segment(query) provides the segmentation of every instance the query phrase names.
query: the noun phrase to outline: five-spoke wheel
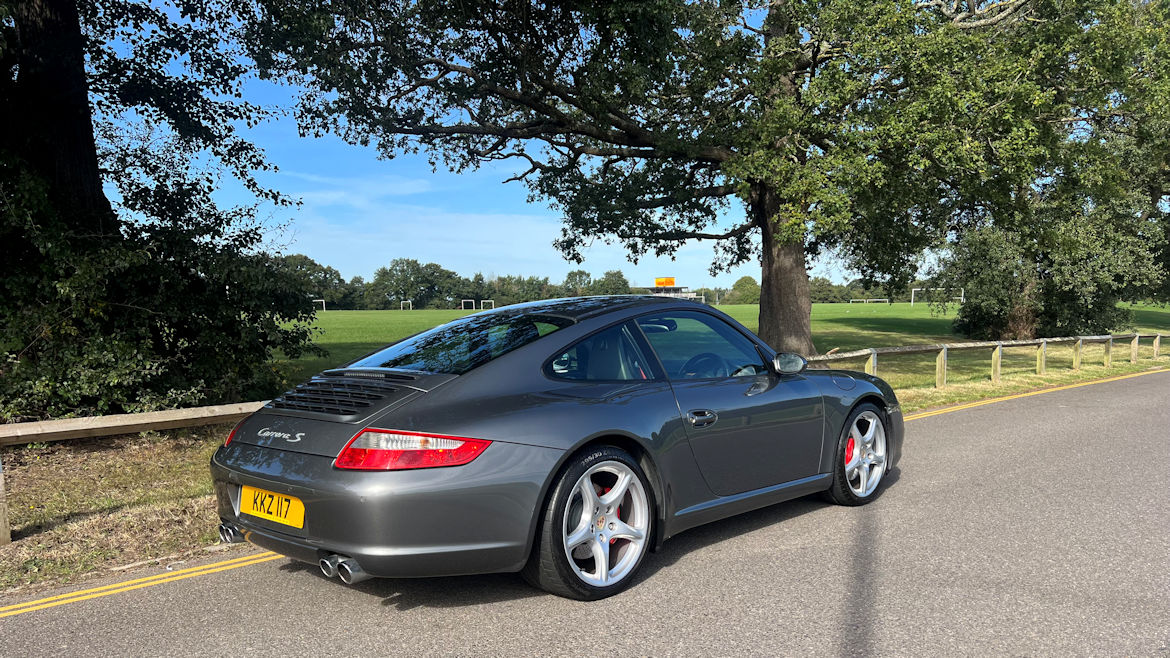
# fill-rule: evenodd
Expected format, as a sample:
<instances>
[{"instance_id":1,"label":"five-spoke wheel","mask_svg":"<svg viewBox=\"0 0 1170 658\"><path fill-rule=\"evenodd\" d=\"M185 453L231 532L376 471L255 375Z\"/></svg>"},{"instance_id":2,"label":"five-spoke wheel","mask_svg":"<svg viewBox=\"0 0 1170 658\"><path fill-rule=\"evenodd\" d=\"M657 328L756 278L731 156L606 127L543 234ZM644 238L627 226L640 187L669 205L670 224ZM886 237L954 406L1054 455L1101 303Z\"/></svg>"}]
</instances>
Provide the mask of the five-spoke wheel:
<instances>
[{"instance_id":1,"label":"five-spoke wheel","mask_svg":"<svg viewBox=\"0 0 1170 658\"><path fill-rule=\"evenodd\" d=\"M887 452L886 429L881 410L867 402L855 408L848 420L838 446L838 457L834 471L833 485L828 494L835 502L848 505L860 505L872 499L887 469Z\"/></svg>"},{"instance_id":2,"label":"five-spoke wheel","mask_svg":"<svg viewBox=\"0 0 1170 658\"><path fill-rule=\"evenodd\" d=\"M568 463L548 501L533 555L523 573L530 582L556 594L586 600L600 599L616 593L627 586L646 553L651 538L654 516L648 485L641 468L625 451L606 445L589 451Z\"/></svg>"}]
</instances>

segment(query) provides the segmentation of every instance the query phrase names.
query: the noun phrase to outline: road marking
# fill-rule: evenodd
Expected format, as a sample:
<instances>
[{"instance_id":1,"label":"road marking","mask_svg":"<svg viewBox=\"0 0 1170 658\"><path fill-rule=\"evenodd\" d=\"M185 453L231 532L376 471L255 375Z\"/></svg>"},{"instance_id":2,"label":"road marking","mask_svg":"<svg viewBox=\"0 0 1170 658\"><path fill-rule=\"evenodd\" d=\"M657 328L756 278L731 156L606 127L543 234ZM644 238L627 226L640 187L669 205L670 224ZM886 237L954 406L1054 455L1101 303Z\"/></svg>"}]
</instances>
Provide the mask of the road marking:
<instances>
[{"instance_id":1,"label":"road marking","mask_svg":"<svg viewBox=\"0 0 1170 658\"><path fill-rule=\"evenodd\" d=\"M977 401L940 409L912 414L905 417L903 421L908 421L920 419L1011 400L1050 393L1082 387L1134 378L1148 375L1169 372L1164 369L1148 371L1123 375L1097 380L1067 385Z\"/></svg>"},{"instance_id":2,"label":"road marking","mask_svg":"<svg viewBox=\"0 0 1170 658\"><path fill-rule=\"evenodd\" d=\"M0 618L11 616L71 603L93 599L161 584L262 563L285 557L271 552L264 552L173 572L121 582L106 586L83 590L18 604L0 607Z\"/></svg>"}]
</instances>

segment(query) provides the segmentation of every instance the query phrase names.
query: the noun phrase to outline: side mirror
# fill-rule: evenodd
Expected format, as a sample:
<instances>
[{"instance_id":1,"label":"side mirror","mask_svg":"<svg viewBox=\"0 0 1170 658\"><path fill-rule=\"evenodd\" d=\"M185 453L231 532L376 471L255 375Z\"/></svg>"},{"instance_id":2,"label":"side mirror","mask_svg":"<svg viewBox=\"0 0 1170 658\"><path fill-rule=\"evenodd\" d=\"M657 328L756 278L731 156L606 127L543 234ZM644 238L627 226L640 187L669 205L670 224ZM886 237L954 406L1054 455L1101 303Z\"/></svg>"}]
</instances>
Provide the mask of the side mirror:
<instances>
[{"instance_id":1,"label":"side mirror","mask_svg":"<svg viewBox=\"0 0 1170 658\"><path fill-rule=\"evenodd\" d=\"M793 353L781 352L775 356L772 363L775 371L780 374L785 375L791 375L798 374L804 371L808 364L807 360L801 355Z\"/></svg>"}]
</instances>

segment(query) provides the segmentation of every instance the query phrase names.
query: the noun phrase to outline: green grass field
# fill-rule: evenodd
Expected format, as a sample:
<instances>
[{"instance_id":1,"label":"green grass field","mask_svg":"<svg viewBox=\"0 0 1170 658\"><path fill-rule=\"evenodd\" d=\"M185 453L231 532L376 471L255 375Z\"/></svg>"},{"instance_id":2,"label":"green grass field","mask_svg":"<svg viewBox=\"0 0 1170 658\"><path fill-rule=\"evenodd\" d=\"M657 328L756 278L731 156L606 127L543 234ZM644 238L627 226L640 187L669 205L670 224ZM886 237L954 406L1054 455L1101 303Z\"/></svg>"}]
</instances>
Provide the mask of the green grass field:
<instances>
[{"instance_id":1,"label":"green grass field","mask_svg":"<svg viewBox=\"0 0 1170 658\"><path fill-rule=\"evenodd\" d=\"M1149 339L1142 344L1141 361L1135 367L1128 363L1129 345L1119 343L1114 349L1112 369L1102 367L1104 346L1086 345L1083 357L1084 367L1078 372L1071 371L1072 346L1051 346L1048 351L1048 374L1035 375L1035 348L1005 348L1002 370L1004 385L992 387L989 380L990 354L985 350L957 351L949 356L948 388L934 390L934 355L926 354L883 357L877 371L895 387L911 408L940 404L1085 379L1129 372L1155 365ZM902 304L815 304L812 311L812 330L816 348L823 353L834 348L844 351L865 348L963 341L951 329L953 314L940 314L927 304ZM468 314L457 310L419 310L415 311L330 311L317 315L318 342L330 355L293 360L290 380L299 381L319 371L341 365L399 339ZM1170 307L1134 306L1136 327L1119 327L1116 332L1170 333ZM758 328L758 307L754 305L727 305L718 307L754 331ZM864 362L860 359L835 365L860 371ZM1170 365L1170 343L1162 349L1161 365Z\"/></svg>"}]
</instances>

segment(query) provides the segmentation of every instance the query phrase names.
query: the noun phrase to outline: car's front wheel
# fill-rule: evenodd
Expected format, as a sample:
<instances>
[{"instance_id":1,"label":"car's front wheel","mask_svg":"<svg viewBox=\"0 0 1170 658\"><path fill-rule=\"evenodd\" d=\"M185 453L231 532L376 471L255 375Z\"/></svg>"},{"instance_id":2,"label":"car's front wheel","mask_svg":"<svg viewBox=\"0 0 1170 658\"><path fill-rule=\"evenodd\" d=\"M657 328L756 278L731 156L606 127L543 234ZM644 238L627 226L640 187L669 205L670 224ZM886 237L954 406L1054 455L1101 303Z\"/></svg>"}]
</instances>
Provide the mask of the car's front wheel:
<instances>
[{"instance_id":1,"label":"car's front wheel","mask_svg":"<svg viewBox=\"0 0 1170 658\"><path fill-rule=\"evenodd\" d=\"M654 514L646 477L636 461L625 451L608 445L587 450L573 458L565 468L547 500L533 553L522 574L530 583L554 594L581 600L595 600L616 594L628 586L641 563L651 542Z\"/></svg>"},{"instance_id":2,"label":"car's front wheel","mask_svg":"<svg viewBox=\"0 0 1170 658\"><path fill-rule=\"evenodd\" d=\"M828 494L835 503L846 505L862 505L874 498L883 477L888 470L887 433L883 413L876 405L865 403L855 408L848 418L838 443L835 463L833 484Z\"/></svg>"}]
</instances>

